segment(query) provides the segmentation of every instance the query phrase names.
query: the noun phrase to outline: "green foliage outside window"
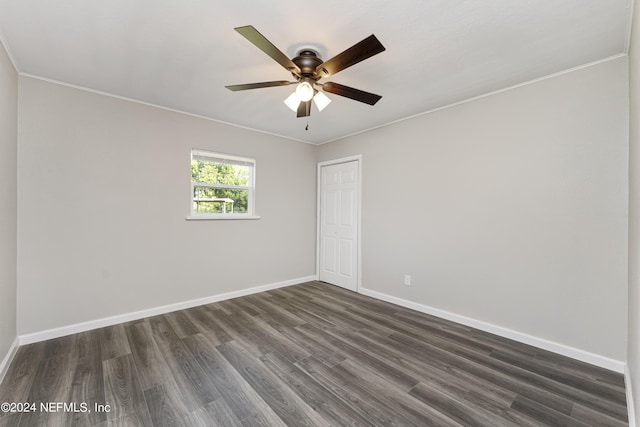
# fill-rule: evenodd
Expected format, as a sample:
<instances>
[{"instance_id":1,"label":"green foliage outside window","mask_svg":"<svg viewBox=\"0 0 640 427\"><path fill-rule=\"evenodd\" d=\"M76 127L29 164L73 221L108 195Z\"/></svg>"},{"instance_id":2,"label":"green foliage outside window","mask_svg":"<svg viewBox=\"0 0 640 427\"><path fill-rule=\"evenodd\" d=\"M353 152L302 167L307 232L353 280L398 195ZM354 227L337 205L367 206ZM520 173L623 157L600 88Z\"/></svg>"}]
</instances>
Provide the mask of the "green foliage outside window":
<instances>
[{"instance_id":1,"label":"green foliage outside window","mask_svg":"<svg viewBox=\"0 0 640 427\"><path fill-rule=\"evenodd\" d=\"M248 200L249 192L245 189L213 188L196 185L200 183L245 187L249 185L249 166L201 160L202 159L192 159L191 164L191 178L194 185L194 212L205 213L231 213L231 203L223 201L207 201L207 199L229 199L233 200L233 213L246 213L248 208Z\"/></svg>"}]
</instances>

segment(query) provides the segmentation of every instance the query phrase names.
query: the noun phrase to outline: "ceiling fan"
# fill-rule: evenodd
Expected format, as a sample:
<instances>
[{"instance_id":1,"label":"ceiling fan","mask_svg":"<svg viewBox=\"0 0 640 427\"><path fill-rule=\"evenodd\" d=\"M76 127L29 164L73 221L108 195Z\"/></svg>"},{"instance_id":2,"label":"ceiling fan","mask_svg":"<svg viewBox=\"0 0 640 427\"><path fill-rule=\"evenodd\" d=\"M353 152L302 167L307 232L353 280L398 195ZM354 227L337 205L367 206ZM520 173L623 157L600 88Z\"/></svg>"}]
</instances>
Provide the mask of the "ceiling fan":
<instances>
[{"instance_id":1,"label":"ceiling fan","mask_svg":"<svg viewBox=\"0 0 640 427\"><path fill-rule=\"evenodd\" d=\"M305 117L310 116L312 98L320 112L331 100L319 90L345 97L368 104L373 105L380 100L382 96L360 90L333 82L319 83L319 79L331 76L345 69L377 54L382 52L386 49L373 34L332 58L324 62L313 49L302 49L295 58L290 59L252 26L242 26L234 29L291 73L295 81L283 80L225 86L232 91L236 91L297 84L296 91L285 100L288 107L297 112L297 117Z\"/></svg>"}]
</instances>

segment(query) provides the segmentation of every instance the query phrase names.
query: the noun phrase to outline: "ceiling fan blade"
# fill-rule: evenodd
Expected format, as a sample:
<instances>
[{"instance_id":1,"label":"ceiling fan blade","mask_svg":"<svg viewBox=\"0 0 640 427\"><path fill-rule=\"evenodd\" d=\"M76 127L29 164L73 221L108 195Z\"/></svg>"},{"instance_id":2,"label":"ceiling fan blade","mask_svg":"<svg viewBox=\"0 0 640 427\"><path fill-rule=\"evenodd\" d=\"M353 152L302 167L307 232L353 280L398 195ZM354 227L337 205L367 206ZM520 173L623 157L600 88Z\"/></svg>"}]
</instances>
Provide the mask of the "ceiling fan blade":
<instances>
[{"instance_id":1,"label":"ceiling fan blade","mask_svg":"<svg viewBox=\"0 0 640 427\"><path fill-rule=\"evenodd\" d=\"M316 72L323 77L327 77L358 63L366 59L384 51L385 48L373 34L368 37L320 65L316 68Z\"/></svg>"},{"instance_id":2,"label":"ceiling fan blade","mask_svg":"<svg viewBox=\"0 0 640 427\"><path fill-rule=\"evenodd\" d=\"M297 83L298 82L293 82L287 81L281 80L283 81L258 82L260 83L243 84L233 85L224 86L228 89L232 91L240 91L245 90L262 88L269 87L284 86Z\"/></svg>"},{"instance_id":3,"label":"ceiling fan blade","mask_svg":"<svg viewBox=\"0 0 640 427\"><path fill-rule=\"evenodd\" d=\"M304 102L301 101L298 107L297 113L297 117L305 117L310 116L311 110L311 100Z\"/></svg>"},{"instance_id":4,"label":"ceiling fan blade","mask_svg":"<svg viewBox=\"0 0 640 427\"><path fill-rule=\"evenodd\" d=\"M323 90L327 92L342 96L361 102L371 105L375 105L382 97L382 96L367 92L357 89L332 82L327 82L322 85Z\"/></svg>"},{"instance_id":5,"label":"ceiling fan blade","mask_svg":"<svg viewBox=\"0 0 640 427\"><path fill-rule=\"evenodd\" d=\"M266 38L252 26L237 27L235 30L253 44L289 71L297 75L300 75L300 70L297 65Z\"/></svg>"}]
</instances>

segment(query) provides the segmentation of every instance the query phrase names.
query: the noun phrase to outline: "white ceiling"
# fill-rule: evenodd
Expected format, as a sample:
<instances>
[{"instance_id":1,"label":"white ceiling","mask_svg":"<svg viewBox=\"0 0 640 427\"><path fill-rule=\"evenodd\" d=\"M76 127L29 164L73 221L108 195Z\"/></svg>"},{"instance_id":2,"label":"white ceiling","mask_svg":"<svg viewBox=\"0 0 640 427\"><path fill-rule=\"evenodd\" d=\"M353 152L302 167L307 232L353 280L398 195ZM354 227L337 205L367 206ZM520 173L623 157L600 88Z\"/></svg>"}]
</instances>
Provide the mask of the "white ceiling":
<instances>
[{"instance_id":1,"label":"white ceiling","mask_svg":"<svg viewBox=\"0 0 640 427\"><path fill-rule=\"evenodd\" d=\"M20 73L100 91L307 142L322 143L434 109L562 71L626 53L631 0L325 0L321 2L282 0L238 0L230 1L200 0L0 0L0 29L2 39ZM288 72L232 29L251 24L291 58L302 45L315 45L325 61L373 33L386 46L386 51L326 79L384 96L374 107L328 93L333 102L322 113L313 108L310 118L299 118L282 103L294 86L258 89L240 92L227 91L225 85L290 79Z\"/></svg>"}]
</instances>

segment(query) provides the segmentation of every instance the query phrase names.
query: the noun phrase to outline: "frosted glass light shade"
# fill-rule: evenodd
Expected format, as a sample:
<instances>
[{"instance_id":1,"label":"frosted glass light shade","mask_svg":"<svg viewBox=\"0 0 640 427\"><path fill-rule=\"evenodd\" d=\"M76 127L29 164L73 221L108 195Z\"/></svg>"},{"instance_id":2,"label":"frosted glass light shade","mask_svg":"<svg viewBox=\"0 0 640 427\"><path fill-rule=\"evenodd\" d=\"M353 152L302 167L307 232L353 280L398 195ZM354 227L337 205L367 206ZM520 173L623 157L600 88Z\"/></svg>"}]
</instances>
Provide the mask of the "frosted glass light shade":
<instances>
[{"instance_id":1,"label":"frosted glass light shade","mask_svg":"<svg viewBox=\"0 0 640 427\"><path fill-rule=\"evenodd\" d=\"M314 94L314 90L311 84L307 81L303 81L297 85L296 89L296 93L300 101L306 102L312 99Z\"/></svg>"},{"instance_id":2,"label":"frosted glass light shade","mask_svg":"<svg viewBox=\"0 0 640 427\"><path fill-rule=\"evenodd\" d=\"M332 101L323 93L319 91L318 91L314 97L313 99L315 104L319 111L321 111Z\"/></svg>"},{"instance_id":3,"label":"frosted glass light shade","mask_svg":"<svg viewBox=\"0 0 640 427\"><path fill-rule=\"evenodd\" d=\"M293 92L289 97L284 100L284 102L289 108L295 112L297 112L297 111L300 101L296 92Z\"/></svg>"},{"instance_id":4,"label":"frosted glass light shade","mask_svg":"<svg viewBox=\"0 0 640 427\"><path fill-rule=\"evenodd\" d=\"M332 101L325 94L317 90L313 100L319 111L321 111ZM292 111L297 112L299 105L301 101L297 92L294 92L285 99L284 102Z\"/></svg>"}]
</instances>

